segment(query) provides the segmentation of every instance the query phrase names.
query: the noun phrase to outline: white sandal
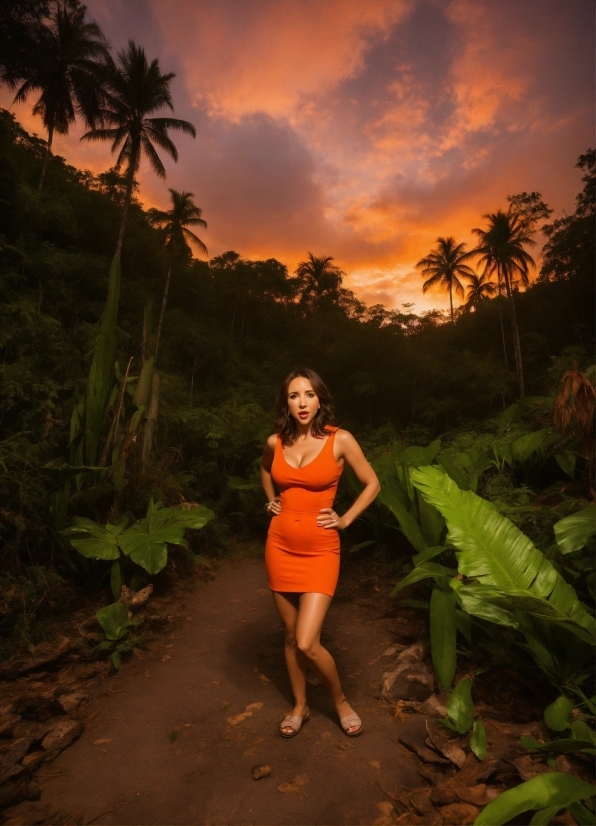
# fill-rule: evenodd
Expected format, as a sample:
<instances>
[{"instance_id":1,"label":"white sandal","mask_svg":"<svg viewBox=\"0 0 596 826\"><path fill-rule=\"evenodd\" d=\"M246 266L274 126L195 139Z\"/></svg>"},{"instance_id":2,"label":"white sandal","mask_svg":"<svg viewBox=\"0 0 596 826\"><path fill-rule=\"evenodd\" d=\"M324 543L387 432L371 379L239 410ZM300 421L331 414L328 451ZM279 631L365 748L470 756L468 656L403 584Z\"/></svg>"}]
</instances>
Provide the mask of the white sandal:
<instances>
[{"instance_id":1,"label":"white sandal","mask_svg":"<svg viewBox=\"0 0 596 826\"><path fill-rule=\"evenodd\" d=\"M279 731L280 736L287 738L295 737L301 729L302 725L310 719L310 714L307 706L305 716L295 715L287 715L280 724ZM293 729L291 733L282 731L285 728Z\"/></svg>"},{"instance_id":2,"label":"white sandal","mask_svg":"<svg viewBox=\"0 0 596 826\"><path fill-rule=\"evenodd\" d=\"M349 737L355 737L360 736L363 732L362 719L354 712L350 714L340 718L340 724L345 734ZM350 731L349 729L355 726L359 727L354 731Z\"/></svg>"}]
</instances>

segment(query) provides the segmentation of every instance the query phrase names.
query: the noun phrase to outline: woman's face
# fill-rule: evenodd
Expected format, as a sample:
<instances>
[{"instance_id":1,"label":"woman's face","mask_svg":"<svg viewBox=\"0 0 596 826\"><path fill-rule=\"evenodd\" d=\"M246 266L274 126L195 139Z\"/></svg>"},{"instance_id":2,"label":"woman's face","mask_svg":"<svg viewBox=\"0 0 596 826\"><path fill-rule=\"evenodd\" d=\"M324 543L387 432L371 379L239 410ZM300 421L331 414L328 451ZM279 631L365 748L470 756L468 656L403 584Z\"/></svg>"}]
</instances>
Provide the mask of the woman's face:
<instances>
[{"instance_id":1,"label":"woman's face","mask_svg":"<svg viewBox=\"0 0 596 826\"><path fill-rule=\"evenodd\" d=\"M300 425L309 425L315 417L320 405L319 399L308 379L304 377L297 377L291 381L288 387L288 394L287 401L290 413Z\"/></svg>"}]
</instances>

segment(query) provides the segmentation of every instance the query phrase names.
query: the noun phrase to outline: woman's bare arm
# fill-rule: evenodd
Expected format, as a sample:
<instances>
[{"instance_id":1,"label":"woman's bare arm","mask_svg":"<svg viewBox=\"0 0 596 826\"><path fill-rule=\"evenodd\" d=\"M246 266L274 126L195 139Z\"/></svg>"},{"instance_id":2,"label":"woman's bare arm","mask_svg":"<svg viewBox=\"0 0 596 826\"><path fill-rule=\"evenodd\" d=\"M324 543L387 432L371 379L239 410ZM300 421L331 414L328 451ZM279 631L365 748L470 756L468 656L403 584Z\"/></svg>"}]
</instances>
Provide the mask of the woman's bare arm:
<instances>
[{"instance_id":1,"label":"woman's bare arm","mask_svg":"<svg viewBox=\"0 0 596 826\"><path fill-rule=\"evenodd\" d=\"M262 486L266 495L268 503L267 509L270 514L278 514L281 510L281 505L274 488L271 471L277 437L275 434L267 439L262 456L260 473Z\"/></svg>"},{"instance_id":2,"label":"woman's bare arm","mask_svg":"<svg viewBox=\"0 0 596 826\"><path fill-rule=\"evenodd\" d=\"M337 447L336 456L337 461L342 458L352 469L363 486L363 489L351 507L338 519L325 519L325 514L332 513L332 509L324 509L320 512L324 515L318 521L325 527L344 529L354 522L369 506L377 496L380 490L380 485L374 470L364 455L357 441L348 431L340 430L336 434L335 443Z\"/></svg>"}]
</instances>

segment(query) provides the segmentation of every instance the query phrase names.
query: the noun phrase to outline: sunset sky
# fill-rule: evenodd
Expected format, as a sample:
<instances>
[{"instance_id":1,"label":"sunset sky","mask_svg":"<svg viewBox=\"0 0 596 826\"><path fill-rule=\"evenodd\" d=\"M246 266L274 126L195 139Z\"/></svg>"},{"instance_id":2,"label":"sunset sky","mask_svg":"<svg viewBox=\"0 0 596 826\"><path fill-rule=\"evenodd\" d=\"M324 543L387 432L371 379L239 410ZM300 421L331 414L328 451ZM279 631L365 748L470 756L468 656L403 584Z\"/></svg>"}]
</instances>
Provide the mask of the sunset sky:
<instances>
[{"instance_id":1,"label":"sunset sky","mask_svg":"<svg viewBox=\"0 0 596 826\"><path fill-rule=\"evenodd\" d=\"M578 156L594 143L594 0L227 0L183 2L171 0L88 0L89 14L98 22L116 50L130 38L144 46L150 59L158 56L162 71L176 71L172 88L176 114L197 126L197 140L173 133L181 156L178 165L166 160L167 181L158 180L144 162L140 174L142 202L167 207L167 186L192 191L209 225L202 235L211 256L232 249L249 258L278 258L292 270L308 253L331 255L347 274L346 282L364 301L394 307L414 301L416 311L449 305L441 292L421 295L421 276L413 267L442 234L473 244L470 228L482 225L482 214L506 207L506 195L538 189L557 215L573 209L582 174L573 167ZM112 164L108 144L82 144L78 126L68 136L55 139L54 150L73 164L101 172ZM12 108L25 127L45 137L40 122L30 115L30 104ZM3 89L0 104L9 106L11 96Z\"/></svg>"}]
</instances>

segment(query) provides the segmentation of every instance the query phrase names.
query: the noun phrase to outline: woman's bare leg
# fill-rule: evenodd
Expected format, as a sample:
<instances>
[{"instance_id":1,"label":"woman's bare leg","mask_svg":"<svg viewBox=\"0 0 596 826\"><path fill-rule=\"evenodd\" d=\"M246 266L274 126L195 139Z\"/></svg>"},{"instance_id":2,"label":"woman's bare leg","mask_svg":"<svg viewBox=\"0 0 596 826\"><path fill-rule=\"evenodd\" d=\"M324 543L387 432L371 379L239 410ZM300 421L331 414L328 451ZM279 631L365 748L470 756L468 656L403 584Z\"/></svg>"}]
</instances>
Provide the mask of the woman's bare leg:
<instances>
[{"instance_id":1,"label":"woman's bare leg","mask_svg":"<svg viewBox=\"0 0 596 826\"><path fill-rule=\"evenodd\" d=\"M303 716L306 708L306 671L308 662L304 654L298 649L296 641L296 628L299 610L299 593L288 593L272 592L276 608L284 626L285 634L285 658L289 677L295 702L292 715ZM290 726L281 730L290 735L293 730Z\"/></svg>"},{"instance_id":2,"label":"woman's bare leg","mask_svg":"<svg viewBox=\"0 0 596 826\"><path fill-rule=\"evenodd\" d=\"M302 653L309 663L318 673L330 692L332 700L340 717L344 717L353 712L344 695L335 663L330 653L320 644L320 637L324 620L332 598L328 595L317 593L305 593L299 596L299 600L295 630L295 637L298 650ZM349 731L357 731L359 725L349 726Z\"/></svg>"}]
</instances>

